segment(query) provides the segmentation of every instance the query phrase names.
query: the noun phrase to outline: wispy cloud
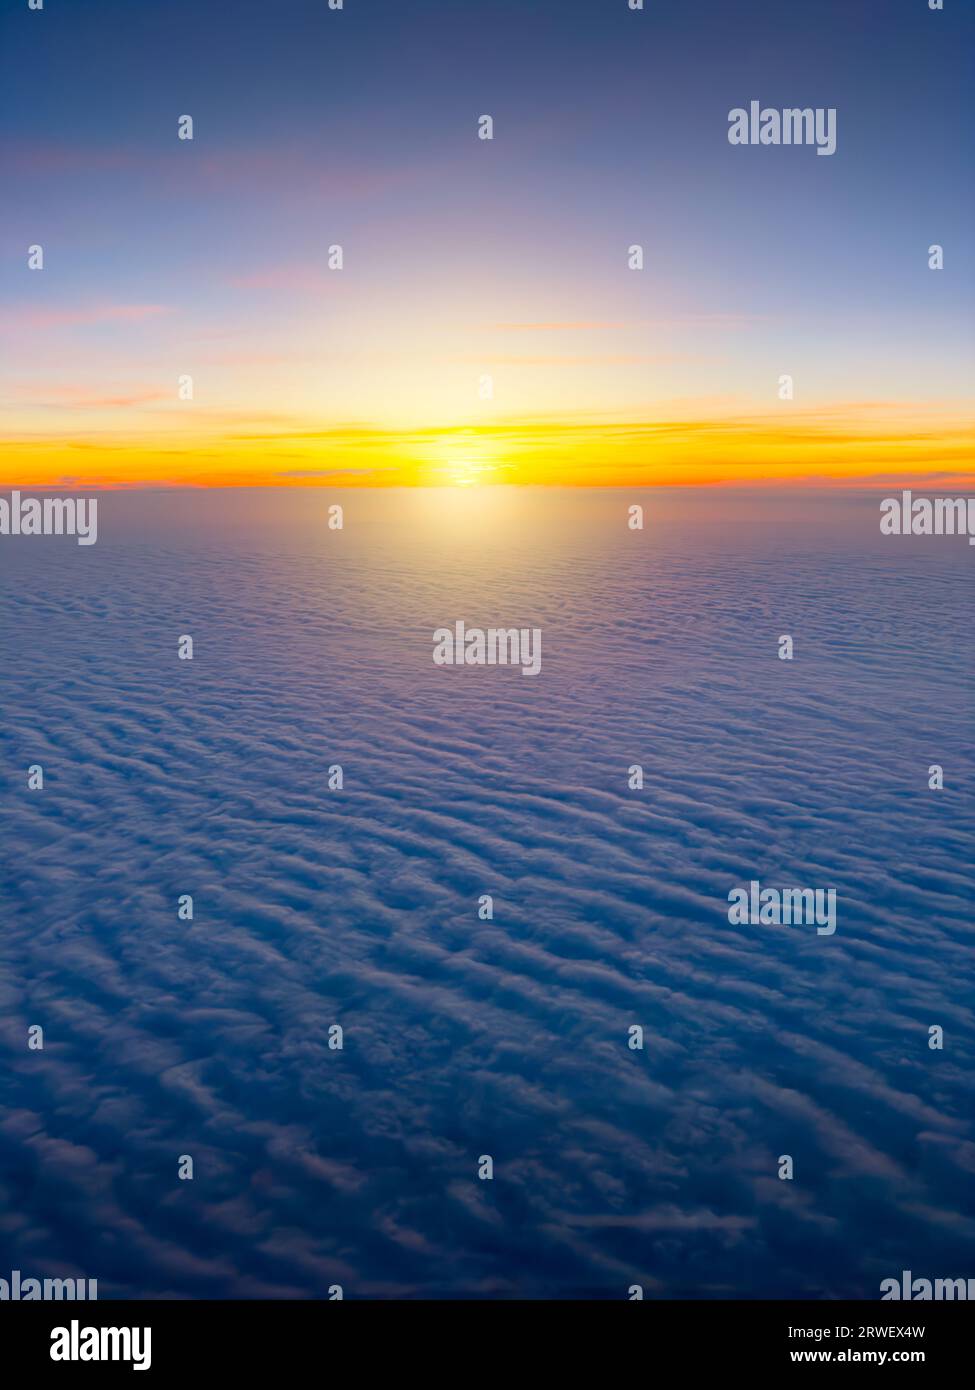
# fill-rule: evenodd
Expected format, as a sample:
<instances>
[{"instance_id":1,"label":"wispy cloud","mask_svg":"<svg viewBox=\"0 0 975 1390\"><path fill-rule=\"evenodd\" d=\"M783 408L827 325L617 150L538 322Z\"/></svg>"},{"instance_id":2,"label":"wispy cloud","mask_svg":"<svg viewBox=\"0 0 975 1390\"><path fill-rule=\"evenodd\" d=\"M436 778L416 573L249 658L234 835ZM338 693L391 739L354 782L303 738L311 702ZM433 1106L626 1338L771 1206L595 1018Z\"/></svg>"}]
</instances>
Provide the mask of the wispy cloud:
<instances>
[{"instance_id":1,"label":"wispy cloud","mask_svg":"<svg viewBox=\"0 0 975 1390\"><path fill-rule=\"evenodd\" d=\"M172 399L172 392L160 390L158 385L148 384L115 393L108 393L83 386L56 384L17 386L14 392L22 405L50 409L94 409L116 407L136 407Z\"/></svg>"},{"instance_id":2,"label":"wispy cloud","mask_svg":"<svg viewBox=\"0 0 975 1390\"><path fill-rule=\"evenodd\" d=\"M632 329L651 327L726 327L733 328L770 321L771 316L751 313L686 313L662 317L644 318L629 320L594 320L587 319L569 320L515 321L486 322L474 326L482 329L500 331L538 332L586 331Z\"/></svg>"},{"instance_id":3,"label":"wispy cloud","mask_svg":"<svg viewBox=\"0 0 975 1390\"><path fill-rule=\"evenodd\" d=\"M99 303L76 306L56 306L48 307L31 304L16 305L0 313L0 331L26 331L114 322L121 323L138 323L174 312L170 306L155 304L121 304Z\"/></svg>"},{"instance_id":4,"label":"wispy cloud","mask_svg":"<svg viewBox=\"0 0 975 1390\"><path fill-rule=\"evenodd\" d=\"M226 283L232 287L242 289L341 293L342 287L339 276L315 265L303 264L299 265L275 265L228 277Z\"/></svg>"}]
</instances>

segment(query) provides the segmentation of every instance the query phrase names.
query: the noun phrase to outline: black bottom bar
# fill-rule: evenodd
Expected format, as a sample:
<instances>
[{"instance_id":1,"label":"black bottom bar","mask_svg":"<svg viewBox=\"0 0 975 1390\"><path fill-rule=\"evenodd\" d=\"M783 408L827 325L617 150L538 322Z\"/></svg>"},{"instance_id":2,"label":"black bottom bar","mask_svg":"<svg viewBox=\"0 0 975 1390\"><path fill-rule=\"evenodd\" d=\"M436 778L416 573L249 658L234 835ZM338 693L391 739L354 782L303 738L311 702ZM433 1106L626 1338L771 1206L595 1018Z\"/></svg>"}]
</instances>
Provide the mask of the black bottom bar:
<instances>
[{"instance_id":1,"label":"black bottom bar","mask_svg":"<svg viewBox=\"0 0 975 1390\"><path fill-rule=\"evenodd\" d=\"M155 1375L163 1384L197 1371L254 1377L285 1371L295 1386L336 1376L424 1374L424 1378L482 1382L485 1373L555 1376L624 1375L626 1365L645 1373L655 1368L743 1376L756 1369L782 1372L797 1367L872 1366L904 1371L947 1370L964 1361L974 1322L967 1302L712 1302L708 1301L580 1302L386 1302L349 1299L343 1302L0 1302L0 1326L6 1367L66 1382L84 1372Z\"/></svg>"}]
</instances>

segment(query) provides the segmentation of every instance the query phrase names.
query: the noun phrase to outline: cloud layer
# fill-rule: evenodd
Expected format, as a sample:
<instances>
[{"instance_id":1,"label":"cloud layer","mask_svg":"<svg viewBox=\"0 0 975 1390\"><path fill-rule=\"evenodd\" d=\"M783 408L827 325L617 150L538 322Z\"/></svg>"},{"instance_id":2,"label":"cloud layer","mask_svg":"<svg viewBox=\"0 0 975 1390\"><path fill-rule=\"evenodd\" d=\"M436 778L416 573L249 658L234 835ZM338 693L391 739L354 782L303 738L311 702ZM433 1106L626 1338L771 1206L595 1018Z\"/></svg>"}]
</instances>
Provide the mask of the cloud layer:
<instances>
[{"instance_id":1,"label":"cloud layer","mask_svg":"<svg viewBox=\"0 0 975 1390\"><path fill-rule=\"evenodd\" d=\"M95 1276L102 1296L322 1296L337 1281L349 1296L620 1297L636 1282L651 1296L878 1296L880 1280L907 1267L932 1278L973 1274L971 925L973 904L970 549L961 541L879 543L875 500L838 499L833 528L801 502L648 499L648 531L627 533L621 494L524 495L503 522L475 501L357 494L341 534L327 531L323 502L289 494L272 515L256 497L115 495L103 500L100 544L3 541L3 647L19 656L5 676L2 769L9 871L0 938L0 1270ZM434 667L430 634L452 620L542 627L543 673ZM729 927L727 890L750 879L838 889L839 929ZM44 765L45 791L26 791L26 767ZM44 1025L45 1051L26 1050L27 1025ZM176 661L180 633L194 634L195 661ZM930 763L946 766L946 790L927 790ZM195 921L176 920L179 894L193 893ZM795 662L775 657L783 632L796 636ZM476 1180L479 1155L495 1158L494 1182ZM180 1154L195 1158L194 1182L176 1180ZM627 790L630 764L645 767L644 790ZM494 922L476 917L482 893L494 895ZM944 1026L945 1050L928 1050L929 1025ZM630 1025L645 1028L645 1051L627 1049ZM779 1181L776 1160L788 1153L797 1177ZM345 789L328 790L328 768L343 765ZM327 1047L332 1023L346 1030L343 1052Z\"/></svg>"}]
</instances>

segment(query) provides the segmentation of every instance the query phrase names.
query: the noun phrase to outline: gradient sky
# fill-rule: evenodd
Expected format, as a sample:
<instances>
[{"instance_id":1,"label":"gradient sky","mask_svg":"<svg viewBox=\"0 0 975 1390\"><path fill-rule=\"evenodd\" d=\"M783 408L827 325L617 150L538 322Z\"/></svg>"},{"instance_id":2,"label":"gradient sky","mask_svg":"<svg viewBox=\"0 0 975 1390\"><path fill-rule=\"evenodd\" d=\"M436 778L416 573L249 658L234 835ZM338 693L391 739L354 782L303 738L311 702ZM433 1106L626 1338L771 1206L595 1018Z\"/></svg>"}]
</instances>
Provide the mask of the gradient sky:
<instances>
[{"instance_id":1,"label":"gradient sky","mask_svg":"<svg viewBox=\"0 0 975 1390\"><path fill-rule=\"evenodd\" d=\"M972 259L972 7L953 0L932 14L924 0L653 0L638 14L622 0L349 0L340 14L320 0L50 0L41 14L4 0L0 36L5 204L0 342L4 359L5 485L148 483L655 482L909 480L925 475L971 484ZM839 145L830 159L809 148L731 147L727 112L755 98L766 106L836 106ZM647 269L628 271L626 248L643 243ZM27 270L26 247L44 244L44 272ZM946 270L928 270L927 247L945 245ZM795 377L795 401L777 400L779 374ZM475 138L481 113L495 117L494 142ZM194 376L195 401L177 400L177 377ZM329 244L343 244L345 270L327 270ZM195 140L177 141L177 118L193 115ZM494 400L478 398L483 373L494 377Z\"/></svg>"}]
</instances>

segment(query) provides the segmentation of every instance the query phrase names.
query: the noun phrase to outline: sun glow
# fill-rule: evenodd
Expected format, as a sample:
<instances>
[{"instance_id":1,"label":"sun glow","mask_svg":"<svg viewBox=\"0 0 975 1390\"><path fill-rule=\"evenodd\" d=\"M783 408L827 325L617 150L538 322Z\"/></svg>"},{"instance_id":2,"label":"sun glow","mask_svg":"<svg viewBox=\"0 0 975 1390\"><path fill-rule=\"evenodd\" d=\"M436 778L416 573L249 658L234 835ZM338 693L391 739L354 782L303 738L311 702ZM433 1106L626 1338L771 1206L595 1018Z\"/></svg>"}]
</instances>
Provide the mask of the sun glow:
<instances>
[{"instance_id":1,"label":"sun glow","mask_svg":"<svg viewBox=\"0 0 975 1390\"><path fill-rule=\"evenodd\" d=\"M455 486L465 487L488 481L484 474L494 471L494 465L479 465L464 461L459 461L450 466L448 471L449 481Z\"/></svg>"},{"instance_id":2,"label":"sun glow","mask_svg":"<svg viewBox=\"0 0 975 1390\"><path fill-rule=\"evenodd\" d=\"M467 487L499 480L495 475L500 469L497 440L472 429L448 431L440 437L426 440L423 448L424 462L430 483L460 487Z\"/></svg>"}]
</instances>

